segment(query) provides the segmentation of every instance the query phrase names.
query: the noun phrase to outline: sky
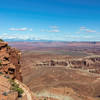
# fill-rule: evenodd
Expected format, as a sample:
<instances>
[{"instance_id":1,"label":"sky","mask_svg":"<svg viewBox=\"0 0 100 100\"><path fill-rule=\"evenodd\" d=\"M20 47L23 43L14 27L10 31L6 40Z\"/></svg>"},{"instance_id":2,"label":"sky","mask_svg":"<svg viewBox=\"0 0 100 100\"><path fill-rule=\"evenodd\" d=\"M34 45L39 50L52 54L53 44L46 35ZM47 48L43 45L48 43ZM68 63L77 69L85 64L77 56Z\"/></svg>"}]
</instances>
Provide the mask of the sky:
<instances>
[{"instance_id":1,"label":"sky","mask_svg":"<svg viewBox=\"0 0 100 100\"><path fill-rule=\"evenodd\" d=\"M0 38L4 39L8 39L13 40L11 39L18 40L45 40L64 41L100 41L100 0L0 0Z\"/></svg>"}]
</instances>

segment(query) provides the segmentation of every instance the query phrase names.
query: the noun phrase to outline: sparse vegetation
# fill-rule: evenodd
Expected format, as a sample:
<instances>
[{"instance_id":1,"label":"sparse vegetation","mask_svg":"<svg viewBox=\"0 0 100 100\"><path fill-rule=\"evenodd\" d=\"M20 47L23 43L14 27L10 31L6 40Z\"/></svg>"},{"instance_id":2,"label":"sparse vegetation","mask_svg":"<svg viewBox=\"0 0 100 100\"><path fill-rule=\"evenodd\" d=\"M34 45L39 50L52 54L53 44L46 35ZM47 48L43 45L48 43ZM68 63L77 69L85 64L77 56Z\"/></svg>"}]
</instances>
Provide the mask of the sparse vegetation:
<instances>
[{"instance_id":1,"label":"sparse vegetation","mask_svg":"<svg viewBox=\"0 0 100 100\"><path fill-rule=\"evenodd\" d=\"M8 79L9 79L9 76L5 76L7 75L3 76Z\"/></svg>"},{"instance_id":2,"label":"sparse vegetation","mask_svg":"<svg viewBox=\"0 0 100 100\"><path fill-rule=\"evenodd\" d=\"M1 95L7 96L9 94L7 92L3 92L3 94Z\"/></svg>"},{"instance_id":3,"label":"sparse vegetation","mask_svg":"<svg viewBox=\"0 0 100 100\"><path fill-rule=\"evenodd\" d=\"M8 45L7 48L8 49L10 49L12 47Z\"/></svg>"},{"instance_id":4,"label":"sparse vegetation","mask_svg":"<svg viewBox=\"0 0 100 100\"><path fill-rule=\"evenodd\" d=\"M4 73L0 72L0 76L1 75Z\"/></svg>"},{"instance_id":5,"label":"sparse vegetation","mask_svg":"<svg viewBox=\"0 0 100 100\"><path fill-rule=\"evenodd\" d=\"M0 66L2 66L2 61L0 59Z\"/></svg>"},{"instance_id":6,"label":"sparse vegetation","mask_svg":"<svg viewBox=\"0 0 100 100\"><path fill-rule=\"evenodd\" d=\"M4 40L0 39L0 42L4 42Z\"/></svg>"},{"instance_id":7,"label":"sparse vegetation","mask_svg":"<svg viewBox=\"0 0 100 100\"><path fill-rule=\"evenodd\" d=\"M18 97L21 97L23 93L24 92L22 88L19 87L19 86L14 80L10 79L11 87L12 85L11 90L18 92Z\"/></svg>"}]
</instances>

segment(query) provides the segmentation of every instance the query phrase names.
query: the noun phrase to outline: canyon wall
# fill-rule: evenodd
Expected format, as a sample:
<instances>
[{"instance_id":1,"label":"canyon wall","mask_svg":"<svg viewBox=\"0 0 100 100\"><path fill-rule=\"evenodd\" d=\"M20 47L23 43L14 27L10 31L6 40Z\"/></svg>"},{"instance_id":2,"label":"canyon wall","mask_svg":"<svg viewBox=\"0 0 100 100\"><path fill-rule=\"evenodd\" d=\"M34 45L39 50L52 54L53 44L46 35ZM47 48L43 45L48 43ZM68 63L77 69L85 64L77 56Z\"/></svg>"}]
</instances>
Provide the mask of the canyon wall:
<instances>
[{"instance_id":1,"label":"canyon wall","mask_svg":"<svg viewBox=\"0 0 100 100\"><path fill-rule=\"evenodd\" d=\"M21 81L22 81L21 71L20 67L21 69L20 60L21 52L15 49L16 48L11 48L9 45L8 47L8 43L4 42L0 42L0 72L1 72L8 77L12 78L13 79L17 79Z\"/></svg>"},{"instance_id":2,"label":"canyon wall","mask_svg":"<svg viewBox=\"0 0 100 100\"><path fill-rule=\"evenodd\" d=\"M10 47L7 42L0 42L0 100L19 100L19 93L21 90L21 88L17 86L19 86L19 85L13 82L13 85L12 85L11 81L14 81L16 79L22 82L21 70L20 59L21 54L20 51L19 51L15 49ZM22 97L21 96L22 100L27 100L27 98L23 96ZM13 87L12 86L14 86L15 90L11 88ZM20 89L20 91L18 90L16 89Z\"/></svg>"},{"instance_id":3,"label":"canyon wall","mask_svg":"<svg viewBox=\"0 0 100 100\"><path fill-rule=\"evenodd\" d=\"M61 67L61 66L69 68L82 69L90 71L88 72L96 73L100 74L100 56L96 56L98 55L94 56L89 56L81 58L73 58L75 57L71 58L69 57L66 59L52 59L47 61L43 61L34 63L34 67L35 66L47 67L45 66L53 67Z\"/></svg>"}]
</instances>

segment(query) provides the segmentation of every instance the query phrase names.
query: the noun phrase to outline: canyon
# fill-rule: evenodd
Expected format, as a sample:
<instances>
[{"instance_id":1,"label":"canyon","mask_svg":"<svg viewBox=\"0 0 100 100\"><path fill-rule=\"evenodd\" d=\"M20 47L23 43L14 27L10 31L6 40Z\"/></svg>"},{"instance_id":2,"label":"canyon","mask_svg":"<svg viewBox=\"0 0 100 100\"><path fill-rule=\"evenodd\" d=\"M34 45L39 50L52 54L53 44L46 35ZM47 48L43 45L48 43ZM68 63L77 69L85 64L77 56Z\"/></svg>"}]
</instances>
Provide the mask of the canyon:
<instances>
[{"instance_id":1,"label":"canyon","mask_svg":"<svg viewBox=\"0 0 100 100\"><path fill-rule=\"evenodd\" d=\"M96 45L94 50L94 46L91 42L90 47L88 47L89 43L80 43L76 44L76 43L67 44L71 46L68 46L64 43L26 43L21 42L15 43L13 42L8 44L7 42L0 42L0 100L4 99L5 100L100 100L100 56L99 47L100 47L99 43L94 44ZM16 91L11 91L11 84L9 81L10 79L15 81L24 92L23 93L21 97L18 96L18 92ZM56 44L62 44L60 45L56 46L58 45Z\"/></svg>"},{"instance_id":2,"label":"canyon","mask_svg":"<svg viewBox=\"0 0 100 100\"><path fill-rule=\"evenodd\" d=\"M100 87L100 77L99 72L100 60L100 56L91 56L80 58L76 58L68 56L54 55L46 54L32 53L26 52L28 53L27 55L25 51L25 54L23 54L22 63L22 70L23 82L38 96L42 97L46 97L47 99L48 100L48 97L52 98L59 100L67 100L66 98L68 97L69 99L68 100L99 100L99 96L100 90L99 85Z\"/></svg>"},{"instance_id":3,"label":"canyon","mask_svg":"<svg viewBox=\"0 0 100 100\"><path fill-rule=\"evenodd\" d=\"M88 43L73 43L73 45L70 44L70 47L65 45L59 48L55 45L60 43L53 43L53 46L49 44L52 44L50 43L33 43L33 46L32 43L22 43L18 46L19 43L14 43L16 44L12 46L14 46L18 48L22 51L21 66L22 64L22 72L23 80L24 84L26 84L36 96L38 99L45 98L46 98L46 100L90 100L98 100L100 99L99 95L100 91L99 85L100 86L100 61L99 44L98 42L95 46L95 51L94 49L94 45L91 45L91 50L90 47L89 48ZM27 45L23 48L22 44L24 45L26 44ZM41 44L42 46L39 45ZM48 47L49 45L49 49Z\"/></svg>"}]
</instances>

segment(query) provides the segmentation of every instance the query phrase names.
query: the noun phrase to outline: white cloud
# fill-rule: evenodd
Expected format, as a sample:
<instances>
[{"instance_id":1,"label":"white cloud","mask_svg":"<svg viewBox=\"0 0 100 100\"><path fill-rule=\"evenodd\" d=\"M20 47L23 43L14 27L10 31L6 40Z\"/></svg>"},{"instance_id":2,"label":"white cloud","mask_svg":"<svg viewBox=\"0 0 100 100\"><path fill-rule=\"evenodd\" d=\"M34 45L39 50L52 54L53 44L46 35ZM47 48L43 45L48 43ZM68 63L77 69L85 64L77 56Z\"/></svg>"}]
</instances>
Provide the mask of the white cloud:
<instances>
[{"instance_id":1,"label":"white cloud","mask_svg":"<svg viewBox=\"0 0 100 100\"><path fill-rule=\"evenodd\" d=\"M75 32L78 33L84 32L89 33L96 33L96 30L93 30L83 26L84 27L80 27L80 31L79 32Z\"/></svg>"},{"instance_id":2,"label":"white cloud","mask_svg":"<svg viewBox=\"0 0 100 100\"><path fill-rule=\"evenodd\" d=\"M56 33L60 32L59 27L57 26L50 26L50 29L42 29L41 32L47 32Z\"/></svg>"},{"instance_id":3,"label":"white cloud","mask_svg":"<svg viewBox=\"0 0 100 100\"><path fill-rule=\"evenodd\" d=\"M57 29L48 31L49 32L56 33L60 32L60 30Z\"/></svg>"},{"instance_id":4,"label":"white cloud","mask_svg":"<svg viewBox=\"0 0 100 100\"><path fill-rule=\"evenodd\" d=\"M83 38L89 39L94 38L94 36L84 36Z\"/></svg>"},{"instance_id":5,"label":"white cloud","mask_svg":"<svg viewBox=\"0 0 100 100\"><path fill-rule=\"evenodd\" d=\"M23 35L25 34L12 34L12 35L8 33L2 33L4 34L0 35L0 38L3 39L20 39L25 40L30 39L31 40L35 40L37 38L33 35L29 34Z\"/></svg>"},{"instance_id":6,"label":"white cloud","mask_svg":"<svg viewBox=\"0 0 100 100\"><path fill-rule=\"evenodd\" d=\"M56 29L60 28L57 26L50 26L50 28Z\"/></svg>"},{"instance_id":7,"label":"white cloud","mask_svg":"<svg viewBox=\"0 0 100 100\"><path fill-rule=\"evenodd\" d=\"M57 33L61 31L57 29L51 30L43 30L42 28L41 32L45 32L56 33Z\"/></svg>"},{"instance_id":8,"label":"white cloud","mask_svg":"<svg viewBox=\"0 0 100 100\"><path fill-rule=\"evenodd\" d=\"M9 28L10 31L32 31L32 28L28 29L30 28L23 27L25 28Z\"/></svg>"},{"instance_id":9,"label":"white cloud","mask_svg":"<svg viewBox=\"0 0 100 100\"><path fill-rule=\"evenodd\" d=\"M25 27L23 28L11 28L8 30L13 31L27 31L29 29Z\"/></svg>"},{"instance_id":10,"label":"white cloud","mask_svg":"<svg viewBox=\"0 0 100 100\"><path fill-rule=\"evenodd\" d=\"M80 30L86 30L87 28L83 26L84 27L80 27Z\"/></svg>"},{"instance_id":11,"label":"white cloud","mask_svg":"<svg viewBox=\"0 0 100 100\"><path fill-rule=\"evenodd\" d=\"M14 35L16 34L10 35L6 33L2 33L4 34L0 35L0 38L5 39L14 39L18 36Z\"/></svg>"},{"instance_id":12,"label":"white cloud","mask_svg":"<svg viewBox=\"0 0 100 100\"><path fill-rule=\"evenodd\" d=\"M65 39L69 40L67 41L72 41L70 40L75 41L83 41L81 40L86 41L92 41L97 38L96 36L92 36L88 35L87 36L81 35L65 35Z\"/></svg>"},{"instance_id":13,"label":"white cloud","mask_svg":"<svg viewBox=\"0 0 100 100\"><path fill-rule=\"evenodd\" d=\"M97 31L93 30L86 30L86 32L91 33L95 33Z\"/></svg>"}]
</instances>

